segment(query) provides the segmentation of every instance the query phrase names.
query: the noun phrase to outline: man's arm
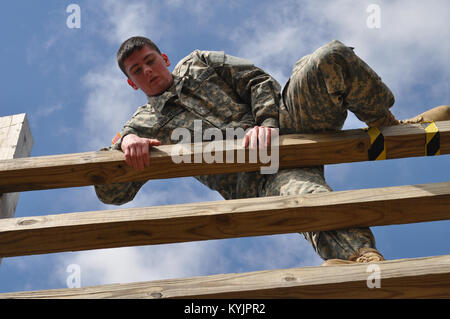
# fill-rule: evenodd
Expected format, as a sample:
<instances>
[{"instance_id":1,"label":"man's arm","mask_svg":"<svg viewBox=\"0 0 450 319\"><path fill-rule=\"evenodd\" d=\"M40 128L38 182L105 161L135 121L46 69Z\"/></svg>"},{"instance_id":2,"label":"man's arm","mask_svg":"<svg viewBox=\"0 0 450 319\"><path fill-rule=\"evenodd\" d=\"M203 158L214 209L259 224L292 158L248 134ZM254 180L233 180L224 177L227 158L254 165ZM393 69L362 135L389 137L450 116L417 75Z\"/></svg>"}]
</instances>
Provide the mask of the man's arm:
<instances>
[{"instance_id":1,"label":"man's arm","mask_svg":"<svg viewBox=\"0 0 450 319\"><path fill-rule=\"evenodd\" d=\"M196 59L200 59L203 64L214 68L217 73L238 95L242 101L251 107L252 113L257 126L273 127L275 128L279 126L279 109L281 97L281 87L275 79L263 70L247 60L229 55L222 52L210 51L200 51L196 50L189 56L181 61L174 69L174 74L183 76L187 68L195 68L195 63Z\"/></svg>"},{"instance_id":2,"label":"man's arm","mask_svg":"<svg viewBox=\"0 0 450 319\"><path fill-rule=\"evenodd\" d=\"M160 145L160 141L150 138L153 134L153 130L151 126L144 126L152 124L152 114L145 107L141 107L125 125L118 140L109 148L104 150L112 149L121 150L124 152L126 163L136 169L141 170L150 165L149 158L150 147ZM120 205L133 200L140 188L144 185L146 181L140 182L130 182L107 184L99 185L95 185L95 189L97 196L103 203L108 204Z\"/></svg>"},{"instance_id":3,"label":"man's arm","mask_svg":"<svg viewBox=\"0 0 450 319\"><path fill-rule=\"evenodd\" d=\"M220 77L228 84L244 103L250 106L256 126L248 131L243 142L244 147L256 148L258 144L261 148L270 146L270 137L278 134L279 120L279 110L281 98L281 87L275 79L265 72L247 60L239 58L216 51L204 51L196 50L188 56L181 60L174 69L173 73L181 77L187 74L195 73L198 68L203 69L208 66L213 68Z\"/></svg>"},{"instance_id":4,"label":"man's arm","mask_svg":"<svg viewBox=\"0 0 450 319\"><path fill-rule=\"evenodd\" d=\"M133 200L135 196L143 185L147 182L145 181L141 182L131 182L117 183L98 185L94 185L95 191L97 196L103 203L107 204L120 205L124 204Z\"/></svg>"},{"instance_id":5,"label":"man's arm","mask_svg":"<svg viewBox=\"0 0 450 319\"><path fill-rule=\"evenodd\" d=\"M243 146L254 149L259 146L259 148L270 147L271 136L272 137L278 134L279 120L279 111L281 96L280 92L281 87L275 79L264 71L246 60L225 54L224 57L223 65L216 68L218 72L225 81L231 85L244 102L251 106L253 116L255 120L256 126L247 132L243 141Z\"/></svg>"}]
</instances>

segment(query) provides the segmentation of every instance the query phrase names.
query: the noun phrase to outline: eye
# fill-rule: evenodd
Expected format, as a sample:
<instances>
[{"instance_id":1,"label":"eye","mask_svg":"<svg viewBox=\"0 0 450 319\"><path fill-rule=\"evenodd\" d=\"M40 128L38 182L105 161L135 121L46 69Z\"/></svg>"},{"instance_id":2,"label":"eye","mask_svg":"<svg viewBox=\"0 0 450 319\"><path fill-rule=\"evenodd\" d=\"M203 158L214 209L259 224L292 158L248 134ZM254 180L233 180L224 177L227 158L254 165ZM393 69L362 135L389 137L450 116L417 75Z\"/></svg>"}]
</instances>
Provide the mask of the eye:
<instances>
[{"instance_id":1,"label":"eye","mask_svg":"<svg viewBox=\"0 0 450 319\"><path fill-rule=\"evenodd\" d=\"M138 69L137 67L133 73L136 74L140 73L141 72L141 68L139 66Z\"/></svg>"},{"instance_id":2,"label":"eye","mask_svg":"<svg viewBox=\"0 0 450 319\"><path fill-rule=\"evenodd\" d=\"M146 64L150 66L152 63L153 65L154 59L151 59L147 61Z\"/></svg>"}]
</instances>

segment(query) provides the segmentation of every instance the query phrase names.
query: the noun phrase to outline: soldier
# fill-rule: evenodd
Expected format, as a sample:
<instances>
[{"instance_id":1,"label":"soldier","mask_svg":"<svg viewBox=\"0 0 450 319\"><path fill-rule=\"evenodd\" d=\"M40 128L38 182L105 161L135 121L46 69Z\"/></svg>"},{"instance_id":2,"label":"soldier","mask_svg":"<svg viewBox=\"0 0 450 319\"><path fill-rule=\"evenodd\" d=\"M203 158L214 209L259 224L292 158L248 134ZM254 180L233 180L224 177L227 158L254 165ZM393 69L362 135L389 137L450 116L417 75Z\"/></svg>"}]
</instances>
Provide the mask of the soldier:
<instances>
[{"instance_id":1,"label":"soldier","mask_svg":"<svg viewBox=\"0 0 450 319\"><path fill-rule=\"evenodd\" d=\"M240 127L247 130L244 141L246 147L270 146L270 136L277 133L306 133L341 130L349 110L369 126L385 126L401 124L388 109L394 104L394 96L377 74L348 47L338 41L332 41L299 60L295 65L291 76L283 91L277 81L265 72L248 61L219 52L196 50L179 62L171 73L168 69L172 62L149 38L133 37L124 42L118 50L117 60L130 85L136 90L140 89L148 96L148 103L140 107L126 124L109 149L122 150L129 165L139 170L149 166L149 147L164 144L172 144L170 137L173 130L182 126L194 132L194 120L201 120L203 129L216 128L224 132L228 128ZM325 181L323 166L279 170L276 174L264 175L257 172L248 172L199 176L194 177L210 188L217 191L226 199L302 194L332 191ZM374 236L368 227L339 230L302 233L322 259L326 260L324 265L383 261L383 257L376 249ZM132 200L145 181L95 185L97 196L105 203L119 205ZM450 106L441 106L405 122L421 122L423 118L437 120L450 119Z\"/></svg>"}]
</instances>

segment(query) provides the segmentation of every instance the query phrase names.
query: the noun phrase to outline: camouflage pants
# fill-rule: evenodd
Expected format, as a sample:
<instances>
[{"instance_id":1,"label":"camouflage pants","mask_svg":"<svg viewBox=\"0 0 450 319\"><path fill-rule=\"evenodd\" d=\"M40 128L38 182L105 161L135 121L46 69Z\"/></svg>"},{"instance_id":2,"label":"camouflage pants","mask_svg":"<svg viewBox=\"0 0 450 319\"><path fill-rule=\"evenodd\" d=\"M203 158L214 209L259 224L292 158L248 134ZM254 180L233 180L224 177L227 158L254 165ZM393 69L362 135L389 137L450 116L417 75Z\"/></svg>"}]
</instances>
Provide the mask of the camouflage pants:
<instances>
[{"instance_id":1,"label":"camouflage pants","mask_svg":"<svg viewBox=\"0 0 450 319\"><path fill-rule=\"evenodd\" d=\"M309 55L302 58L296 63L289 81L283 91L283 97L286 109L284 111L287 115L280 118L280 132L301 133L341 130L347 115L347 110L351 111L361 120L365 122L371 122L385 116L386 112L394 103L394 98L391 92L372 69L358 57L354 54L353 49L344 45L338 41L333 41ZM370 228L352 228L340 230L307 232L303 234L317 252L324 260L332 258L347 259L358 249L365 247L375 248L375 240ZM324 177L324 167L315 167L281 170L277 173L268 177L260 196L293 195L332 191Z\"/></svg>"}]
</instances>

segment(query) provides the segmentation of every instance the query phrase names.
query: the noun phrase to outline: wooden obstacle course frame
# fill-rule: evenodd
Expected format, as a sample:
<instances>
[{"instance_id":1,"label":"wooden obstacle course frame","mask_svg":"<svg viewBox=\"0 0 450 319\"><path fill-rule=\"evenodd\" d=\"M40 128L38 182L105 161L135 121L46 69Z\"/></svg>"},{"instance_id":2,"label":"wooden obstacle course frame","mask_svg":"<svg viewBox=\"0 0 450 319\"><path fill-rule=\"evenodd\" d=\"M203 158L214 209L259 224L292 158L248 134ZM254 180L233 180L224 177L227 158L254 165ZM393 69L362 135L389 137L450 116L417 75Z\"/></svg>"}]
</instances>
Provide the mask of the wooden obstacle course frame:
<instances>
[{"instance_id":1,"label":"wooden obstacle course frame","mask_svg":"<svg viewBox=\"0 0 450 319\"><path fill-rule=\"evenodd\" d=\"M294 196L260 198L153 207L4 219L0 221L0 257L92 249L167 243L308 231L329 230L349 227L399 224L450 219L450 182L380 188ZM326 267L311 267L255 272L244 274L229 274L142 283L10 293L0 294L0 298L409 298L450 298L450 255L387 261L375 264L381 269L383 287L379 289L367 289L367 264ZM160 146L151 151L151 163L161 169L158 173L149 169L139 172L127 167L122 152L92 152L0 161L0 192L13 192L162 178L258 170L262 164L256 163L234 165L195 163L174 164L171 158L171 146ZM280 140L280 168L361 161L368 161L369 138L364 130L349 130L336 133L282 136ZM420 156L424 156L425 134L422 125L403 125L380 129L385 139L388 159ZM450 121L435 122L440 131L441 155L450 153Z\"/></svg>"}]
</instances>

